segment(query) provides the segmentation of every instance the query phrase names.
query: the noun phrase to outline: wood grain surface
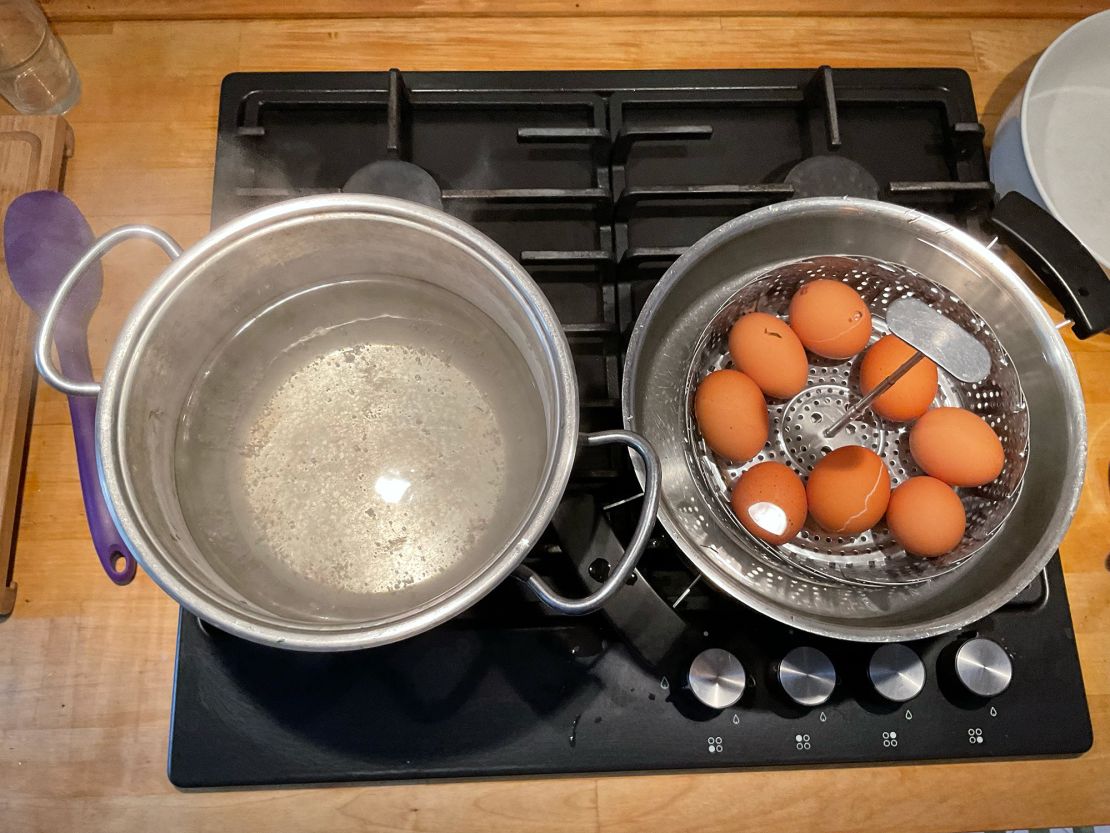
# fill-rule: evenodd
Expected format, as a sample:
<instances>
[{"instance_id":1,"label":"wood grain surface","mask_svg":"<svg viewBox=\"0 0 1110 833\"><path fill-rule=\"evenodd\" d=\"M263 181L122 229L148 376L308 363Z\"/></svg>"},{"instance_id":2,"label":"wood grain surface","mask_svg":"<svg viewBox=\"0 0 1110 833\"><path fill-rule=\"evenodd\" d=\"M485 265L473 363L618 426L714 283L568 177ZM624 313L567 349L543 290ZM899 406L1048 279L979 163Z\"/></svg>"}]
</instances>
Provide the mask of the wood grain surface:
<instances>
[{"instance_id":1,"label":"wood grain surface","mask_svg":"<svg viewBox=\"0 0 1110 833\"><path fill-rule=\"evenodd\" d=\"M129 588L116 588L101 574L85 528L64 398L40 386L27 471L17 573L20 589L17 611L0 629L0 830L41 831L534 831L834 831L922 833L1110 822L1110 577L1106 564L1110 523L1110 336L1079 343L1068 337L1087 397L1092 450L1079 512L1062 549L1094 723L1095 747L1080 759L1033 762L498 781L187 794L174 791L164 776L177 608L141 574ZM81 149L70 166L66 188L99 233L127 221L155 222L187 245L207 230L219 83L234 70L346 69L500 69L956 65L970 72L984 123L992 129L1005 104L1020 88L1039 52L1082 13L1096 8L1080 2L848 2L695 0L691 3L518 0L380 0L372 5L340 0L192 2L157 0L48 0L47 4L84 80L84 99L71 115ZM106 262L104 300L90 328L94 365L101 368L125 313L164 264L158 252L136 245L113 253ZM119 21L153 14L179 18L218 14L220 20ZM850 19L830 15L849 6L858 11Z\"/></svg>"},{"instance_id":2,"label":"wood grain surface","mask_svg":"<svg viewBox=\"0 0 1110 833\"><path fill-rule=\"evenodd\" d=\"M3 253L0 249L0 618L9 615L15 603L16 591L9 583L15 546L17 510L20 482L24 466L35 379L31 346L32 315L10 285ZM62 175L64 158L72 148L72 133L62 117L0 116L0 219L4 216L11 201L26 191L58 187Z\"/></svg>"},{"instance_id":3,"label":"wood grain surface","mask_svg":"<svg viewBox=\"0 0 1110 833\"><path fill-rule=\"evenodd\" d=\"M930 4L900 0L636 0L627 3L614 0L376 0L371 4L357 0L236 0L195 0L186 3L175 0L40 0L52 19L57 21L80 20L219 19L272 18L406 17L485 16L520 18L534 16L672 17L718 15L790 15L872 17L880 16L921 17L1084 17L1105 7L1097 0L937 0Z\"/></svg>"}]
</instances>

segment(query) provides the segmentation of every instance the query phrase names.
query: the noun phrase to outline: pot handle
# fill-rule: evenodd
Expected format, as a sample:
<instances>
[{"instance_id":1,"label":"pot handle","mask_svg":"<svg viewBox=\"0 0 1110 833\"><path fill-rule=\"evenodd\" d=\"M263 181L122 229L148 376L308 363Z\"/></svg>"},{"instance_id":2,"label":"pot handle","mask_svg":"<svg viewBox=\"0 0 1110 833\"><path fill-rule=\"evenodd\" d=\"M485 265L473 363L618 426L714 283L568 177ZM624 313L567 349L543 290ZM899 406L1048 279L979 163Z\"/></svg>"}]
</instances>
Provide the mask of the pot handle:
<instances>
[{"instance_id":1,"label":"pot handle","mask_svg":"<svg viewBox=\"0 0 1110 833\"><path fill-rule=\"evenodd\" d=\"M54 334L60 312L68 296L90 267L118 244L133 238L144 238L155 242L172 260L180 256L183 250L168 234L152 226L140 225L129 225L116 228L103 235L74 265L62 280L43 317L35 345L35 361L40 374L52 387L70 396L98 396L101 387L99 382L84 382L67 379L54 364L53 353Z\"/></svg>"},{"instance_id":2,"label":"pot handle","mask_svg":"<svg viewBox=\"0 0 1110 833\"><path fill-rule=\"evenodd\" d=\"M1068 229L1047 211L1019 192L1010 191L997 202L989 220L990 227L1008 247L1015 251L1060 302L1076 336L1083 340L1110 328L1110 280L1093 256Z\"/></svg>"},{"instance_id":3,"label":"pot handle","mask_svg":"<svg viewBox=\"0 0 1110 833\"><path fill-rule=\"evenodd\" d=\"M582 435L581 443L589 447L617 443L629 446L642 460L644 472L644 497L640 516L630 542L621 558L602 585L594 592L580 599L569 599L557 593L530 567L520 566L515 573L541 601L556 612L567 615L583 615L595 611L605 604L627 581L646 546L654 526L658 510L661 476L660 461L655 451L645 438L636 433L623 430L611 430Z\"/></svg>"}]
</instances>

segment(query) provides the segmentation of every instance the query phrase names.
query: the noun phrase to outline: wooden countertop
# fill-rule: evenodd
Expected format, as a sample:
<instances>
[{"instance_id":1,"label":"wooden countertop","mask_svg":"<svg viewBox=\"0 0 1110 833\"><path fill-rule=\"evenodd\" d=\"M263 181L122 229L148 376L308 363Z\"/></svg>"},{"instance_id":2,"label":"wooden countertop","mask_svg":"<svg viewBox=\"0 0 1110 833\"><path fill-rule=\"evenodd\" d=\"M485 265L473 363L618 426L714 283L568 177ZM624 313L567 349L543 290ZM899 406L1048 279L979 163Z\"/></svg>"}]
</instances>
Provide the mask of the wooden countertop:
<instances>
[{"instance_id":1,"label":"wooden countertop","mask_svg":"<svg viewBox=\"0 0 1110 833\"><path fill-rule=\"evenodd\" d=\"M177 607L141 575L128 588L116 588L101 574L85 526L64 398L39 384L16 563L19 597L16 613L0 626L0 830L426 831L784 831L953 831L1110 822L1110 489L1110 335L1081 343L1068 338L1087 397L1092 449L1082 503L1062 550L1095 731L1094 750L1079 759L981 764L610 777L188 794L175 791L164 776ZM969 70L987 129L1022 85L1038 53L1074 20L1105 5L1081 0L907 0L636 0L625 4L596 0L378 0L372 5L345 0L175 0L44 0L82 76L85 96L69 117L77 138L64 187L100 233L125 222L154 222L188 245L208 228L219 83L235 70L645 68L954 65ZM140 245L109 256L103 302L91 329L94 364L101 368L125 313L163 265L159 254ZM373 7L380 19L365 19L359 10Z\"/></svg>"}]
</instances>

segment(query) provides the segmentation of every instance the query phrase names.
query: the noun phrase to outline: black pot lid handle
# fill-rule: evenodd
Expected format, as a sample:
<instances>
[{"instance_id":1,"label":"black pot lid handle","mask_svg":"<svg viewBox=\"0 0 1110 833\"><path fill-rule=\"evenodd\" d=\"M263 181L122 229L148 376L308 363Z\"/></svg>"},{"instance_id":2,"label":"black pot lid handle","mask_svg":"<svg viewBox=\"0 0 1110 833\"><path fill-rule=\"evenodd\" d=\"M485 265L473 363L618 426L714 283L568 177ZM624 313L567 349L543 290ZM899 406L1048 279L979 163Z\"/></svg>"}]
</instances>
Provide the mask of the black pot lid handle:
<instances>
[{"instance_id":1,"label":"black pot lid handle","mask_svg":"<svg viewBox=\"0 0 1110 833\"><path fill-rule=\"evenodd\" d=\"M998 200L988 222L990 227L1006 245L1015 251L1060 302L1067 317L1073 322L1072 330L1079 339L1086 339L1110 328L1110 279L1093 256L1068 229L1047 211L1020 193L1013 190Z\"/></svg>"}]
</instances>

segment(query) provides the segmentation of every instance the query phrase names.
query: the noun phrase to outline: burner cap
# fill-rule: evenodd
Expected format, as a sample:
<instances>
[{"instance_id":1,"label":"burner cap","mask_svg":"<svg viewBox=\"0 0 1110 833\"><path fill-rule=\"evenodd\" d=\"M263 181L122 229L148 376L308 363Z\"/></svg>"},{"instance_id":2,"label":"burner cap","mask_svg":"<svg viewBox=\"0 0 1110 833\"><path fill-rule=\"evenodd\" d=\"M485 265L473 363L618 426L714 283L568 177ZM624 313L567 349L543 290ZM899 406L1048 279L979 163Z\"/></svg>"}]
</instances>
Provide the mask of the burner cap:
<instances>
[{"instance_id":1,"label":"burner cap","mask_svg":"<svg viewBox=\"0 0 1110 833\"><path fill-rule=\"evenodd\" d=\"M794 198L828 196L845 196L878 199L879 185L873 176L861 165L845 157L829 155L819 155L804 160L792 168L785 178L785 182L795 188Z\"/></svg>"},{"instance_id":2,"label":"burner cap","mask_svg":"<svg viewBox=\"0 0 1110 833\"><path fill-rule=\"evenodd\" d=\"M341 191L348 193L361 193L374 194L404 199L438 209L443 210L442 194L438 185L429 173L414 163L398 160L388 159L374 162L359 169L348 179Z\"/></svg>"}]
</instances>

